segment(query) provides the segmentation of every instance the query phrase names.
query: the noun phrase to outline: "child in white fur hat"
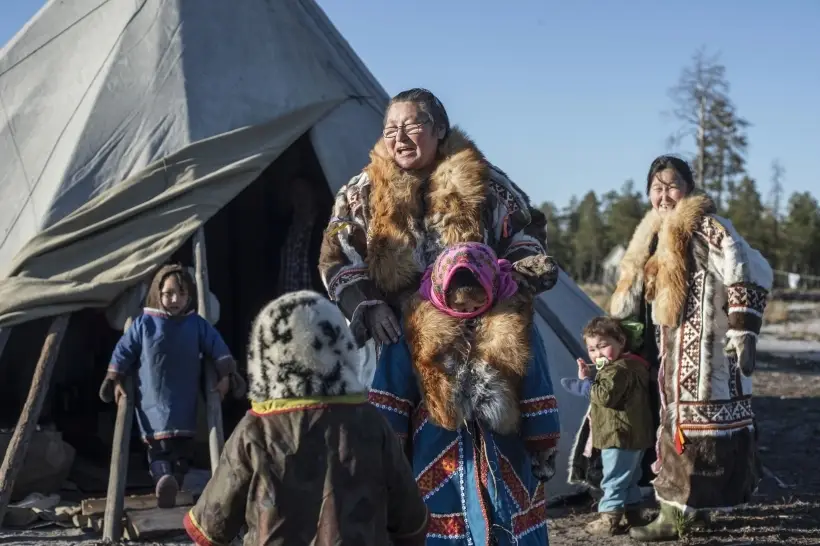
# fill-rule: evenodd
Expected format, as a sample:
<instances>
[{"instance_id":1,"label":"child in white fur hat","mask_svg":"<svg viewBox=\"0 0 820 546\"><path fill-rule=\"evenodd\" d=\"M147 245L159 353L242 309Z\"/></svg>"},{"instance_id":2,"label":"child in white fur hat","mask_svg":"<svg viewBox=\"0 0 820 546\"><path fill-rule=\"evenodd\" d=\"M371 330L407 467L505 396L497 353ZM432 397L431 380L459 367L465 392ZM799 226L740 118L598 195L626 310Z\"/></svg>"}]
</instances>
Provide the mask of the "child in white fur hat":
<instances>
[{"instance_id":1,"label":"child in white fur hat","mask_svg":"<svg viewBox=\"0 0 820 546\"><path fill-rule=\"evenodd\" d=\"M372 375L362 371L363 361L341 311L327 299L309 290L286 294L265 306L253 323L248 354L249 397L253 406L228 439L217 470L199 500L184 519L186 530L195 543L203 546L230 542L245 524L248 528L245 544L306 544L423 546L427 529L427 512L408 463L397 438L377 409L368 403L366 386L360 378Z\"/></svg>"}]
</instances>

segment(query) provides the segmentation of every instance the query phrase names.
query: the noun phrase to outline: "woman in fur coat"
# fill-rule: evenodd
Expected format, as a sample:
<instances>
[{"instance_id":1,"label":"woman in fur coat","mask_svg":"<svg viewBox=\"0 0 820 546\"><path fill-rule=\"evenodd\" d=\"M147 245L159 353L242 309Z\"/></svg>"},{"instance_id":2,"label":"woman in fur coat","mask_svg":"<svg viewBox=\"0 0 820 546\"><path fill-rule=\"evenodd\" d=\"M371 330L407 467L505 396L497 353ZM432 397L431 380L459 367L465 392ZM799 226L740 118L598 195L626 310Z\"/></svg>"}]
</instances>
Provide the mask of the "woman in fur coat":
<instances>
[{"instance_id":1,"label":"woman in fur coat","mask_svg":"<svg viewBox=\"0 0 820 546\"><path fill-rule=\"evenodd\" d=\"M546 256L545 216L530 205L528 197L499 170L489 163L462 131L451 127L444 107L428 90L414 89L393 97L386 113L383 136L371 151L371 163L338 192L323 244L319 267L329 293L344 312L360 345L372 336L381 349L371 397L406 444L421 492L430 511L427 545L547 544L544 482L552 476L559 422L543 345L534 327L508 347L527 354L527 365L517 374L506 374L496 389L481 390L481 382L462 394L491 403L512 404L522 415L517 433L499 434L473 420L453 431L430 421L423 389L418 388L421 375L440 373L441 369L415 367L410 353L420 349L403 338L401 320L408 320L408 306L419 289L421 277L445 247L472 240L490 246L498 257L511 262L519 289L534 294L554 285L557 268L549 276L532 271L533 257ZM440 401L455 405L458 392L441 392Z\"/></svg>"},{"instance_id":2,"label":"woman in fur coat","mask_svg":"<svg viewBox=\"0 0 820 546\"><path fill-rule=\"evenodd\" d=\"M739 235L728 220L716 215L713 201L695 189L692 173L685 161L671 156L660 156L651 164L646 183L652 207L635 232L620 266L620 278L610 304L612 316L642 320L648 335L643 350L658 351L647 356L659 363L660 425L657 436L654 489L662 510L658 518L646 527L631 529L630 534L641 542L678 539L676 523L680 513L733 507L750 501L758 480L754 418L751 402L756 341L774 274L765 258Z\"/></svg>"}]
</instances>

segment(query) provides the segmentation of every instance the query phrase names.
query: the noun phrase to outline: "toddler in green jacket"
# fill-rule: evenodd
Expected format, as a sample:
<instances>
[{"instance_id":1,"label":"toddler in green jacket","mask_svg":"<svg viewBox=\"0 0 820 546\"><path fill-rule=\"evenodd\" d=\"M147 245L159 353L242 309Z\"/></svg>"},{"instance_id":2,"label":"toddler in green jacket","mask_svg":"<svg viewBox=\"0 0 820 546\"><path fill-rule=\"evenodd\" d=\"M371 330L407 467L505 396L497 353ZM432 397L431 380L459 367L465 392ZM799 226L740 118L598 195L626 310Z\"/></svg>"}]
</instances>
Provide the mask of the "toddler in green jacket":
<instances>
[{"instance_id":1,"label":"toddler in green jacket","mask_svg":"<svg viewBox=\"0 0 820 546\"><path fill-rule=\"evenodd\" d=\"M589 322L582 333L591 360L597 372L593 374L592 365L578 358L578 378L565 378L561 380L562 386L571 393L589 398L592 446L602 451L603 478L600 484L604 494L597 505L601 518L586 526L587 532L596 535L612 535L624 532L628 527L644 525L640 512L641 493L638 484L641 477L641 465L643 454L652 444L652 419L649 397L649 364L642 358L627 351L628 335L618 320L608 317L596 317Z\"/></svg>"}]
</instances>

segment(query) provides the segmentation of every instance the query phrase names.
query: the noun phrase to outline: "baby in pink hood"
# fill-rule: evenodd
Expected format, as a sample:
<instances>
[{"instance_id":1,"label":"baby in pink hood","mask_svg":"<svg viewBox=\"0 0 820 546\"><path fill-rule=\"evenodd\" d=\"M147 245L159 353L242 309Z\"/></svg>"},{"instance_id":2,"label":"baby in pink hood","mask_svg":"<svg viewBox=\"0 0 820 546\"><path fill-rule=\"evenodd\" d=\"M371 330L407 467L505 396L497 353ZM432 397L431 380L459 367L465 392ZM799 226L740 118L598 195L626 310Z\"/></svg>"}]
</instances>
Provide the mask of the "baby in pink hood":
<instances>
[{"instance_id":1,"label":"baby in pink hood","mask_svg":"<svg viewBox=\"0 0 820 546\"><path fill-rule=\"evenodd\" d=\"M505 259L499 259L491 247L477 242L466 242L447 247L424 274L419 292L409 301L404 314L404 329L414 368L422 390L424 402L431 422L448 430L455 430L466 420L479 419L496 432L503 434L516 433L520 421L518 392L529 365L534 292L527 279L530 272L545 279L557 276L557 267L551 259L543 255L521 260L520 271Z\"/></svg>"},{"instance_id":2,"label":"baby in pink hood","mask_svg":"<svg viewBox=\"0 0 820 546\"><path fill-rule=\"evenodd\" d=\"M459 319L472 319L488 311L497 301L506 300L517 292L518 286L512 275L513 269L509 261L497 258L495 252L488 245L472 242L468 242L450 246L442 252L432 266L425 272L420 289L420 295L443 313Z\"/></svg>"}]
</instances>

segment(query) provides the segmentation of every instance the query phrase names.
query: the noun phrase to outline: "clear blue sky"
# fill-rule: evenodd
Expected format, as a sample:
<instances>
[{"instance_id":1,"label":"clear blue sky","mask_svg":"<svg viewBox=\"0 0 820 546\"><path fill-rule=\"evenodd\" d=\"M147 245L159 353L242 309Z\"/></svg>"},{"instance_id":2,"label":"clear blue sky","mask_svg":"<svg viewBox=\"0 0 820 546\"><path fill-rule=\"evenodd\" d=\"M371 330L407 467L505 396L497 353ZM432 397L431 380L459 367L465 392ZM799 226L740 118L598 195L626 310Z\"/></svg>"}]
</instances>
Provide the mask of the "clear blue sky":
<instances>
[{"instance_id":1,"label":"clear blue sky","mask_svg":"<svg viewBox=\"0 0 820 546\"><path fill-rule=\"evenodd\" d=\"M720 54L731 84L731 95L741 115L750 120L748 168L765 197L769 190L770 164L777 157L786 168L785 191L811 191L820 198L820 0L735 0L678 2L581 0L571 2L552 0L418 0L409 3L390 0L318 0L321 6L389 93L416 86L428 87L442 99L452 119L468 131L489 158L512 176L537 201L550 200L564 206L573 194L580 196L591 189L602 194L632 177L641 187L649 161L666 150L665 139L678 125L661 114L671 106L666 92L700 45ZM0 42L5 43L43 4L42 0L7 0L0 15ZM689 152L693 145L687 142L684 148L670 151Z\"/></svg>"}]
</instances>

